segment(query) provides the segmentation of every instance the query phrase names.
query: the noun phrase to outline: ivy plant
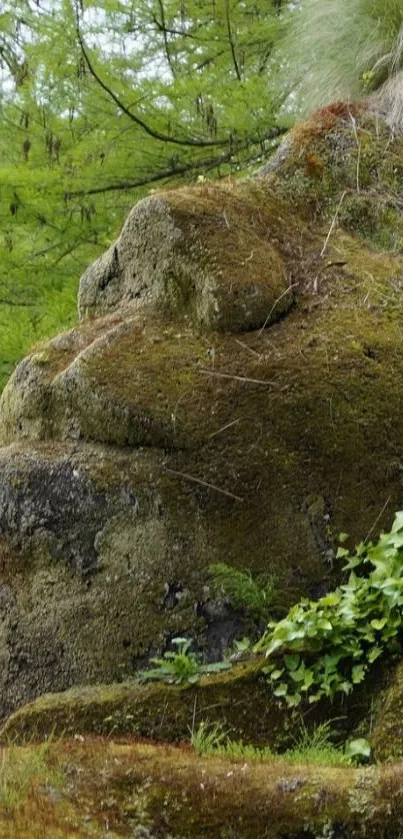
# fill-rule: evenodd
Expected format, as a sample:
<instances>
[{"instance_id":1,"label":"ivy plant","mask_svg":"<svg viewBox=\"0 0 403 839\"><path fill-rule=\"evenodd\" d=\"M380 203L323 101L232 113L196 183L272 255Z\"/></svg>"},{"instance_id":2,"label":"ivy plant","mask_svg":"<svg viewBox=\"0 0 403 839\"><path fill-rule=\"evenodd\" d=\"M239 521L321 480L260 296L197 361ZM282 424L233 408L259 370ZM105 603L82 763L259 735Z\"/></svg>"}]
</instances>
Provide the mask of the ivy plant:
<instances>
[{"instance_id":1,"label":"ivy plant","mask_svg":"<svg viewBox=\"0 0 403 839\"><path fill-rule=\"evenodd\" d=\"M304 599L290 609L286 617L277 623L269 623L267 631L255 647L255 651L264 651L268 661L265 671L273 689L274 695L285 700L289 706L297 706L303 698L312 703L324 697L332 699L336 694L347 694L364 679L373 663L386 651L396 648L403 621L403 510L396 513L391 531L381 535L377 544L361 542L352 554L344 547L339 547L338 556L346 562L345 569L348 573L347 581L330 593L316 601Z\"/></svg>"}]
</instances>

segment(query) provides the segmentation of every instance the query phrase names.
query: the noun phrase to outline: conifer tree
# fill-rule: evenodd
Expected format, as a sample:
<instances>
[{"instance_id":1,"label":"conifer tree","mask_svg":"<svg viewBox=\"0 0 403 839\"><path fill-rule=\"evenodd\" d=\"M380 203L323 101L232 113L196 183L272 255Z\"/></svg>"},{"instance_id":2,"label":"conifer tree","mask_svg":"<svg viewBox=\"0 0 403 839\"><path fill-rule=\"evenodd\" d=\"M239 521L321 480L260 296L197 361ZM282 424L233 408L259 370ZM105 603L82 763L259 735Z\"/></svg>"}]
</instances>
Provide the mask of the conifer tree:
<instances>
[{"instance_id":1,"label":"conifer tree","mask_svg":"<svg viewBox=\"0 0 403 839\"><path fill-rule=\"evenodd\" d=\"M273 50L279 31L284 2L277 0L81 0L3 0L0 16L0 148L2 225L0 231L0 382L32 342L74 321L77 281L85 266L110 244L132 204L153 186L204 176L213 177L254 167L267 156L283 127L277 119L282 95L274 83Z\"/></svg>"}]
</instances>

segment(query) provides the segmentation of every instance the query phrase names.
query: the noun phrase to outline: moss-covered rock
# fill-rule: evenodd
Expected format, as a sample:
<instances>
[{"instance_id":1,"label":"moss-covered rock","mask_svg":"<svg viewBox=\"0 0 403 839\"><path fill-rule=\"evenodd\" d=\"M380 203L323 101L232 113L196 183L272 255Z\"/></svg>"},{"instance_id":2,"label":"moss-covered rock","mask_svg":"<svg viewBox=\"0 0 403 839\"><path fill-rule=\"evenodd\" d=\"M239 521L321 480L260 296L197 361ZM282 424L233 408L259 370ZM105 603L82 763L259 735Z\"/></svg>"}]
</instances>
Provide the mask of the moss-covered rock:
<instances>
[{"instance_id":1,"label":"moss-covered rock","mask_svg":"<svg viewBox=\"0 0 403 839\"><path fill-rule=\"evenodd\" d=\"M1 792L0 835L12 839L31 839L42 836L88 839L135 837L153 837L185 839L314 839L400 839L403 814L403 770L401 765L358 769L290 764L280 759L264 762L211 757L199 758L188 748L97 738L80 738L52 743L45 746L11 747L2 751L3 783Z\"/></svg>"},{"instance_id":2,"label":"moss-covered rock","mask_svg":"<svg viewBox=\"0 0 403 839\"><path fill-rule=\"evenodd\" d=\"M230 670L200 676L196 683L171 684L163 681L143 683L136 681L73 688L60 693L47 694L20 708L9 717L0 730L0 741L20 744L56 736L106 734L117 737L129 735L172 743L189 741L191 731L196 732L202 723L225 731L231 738L258 747L269 747L275 752L282 752L288 747L292 748L301 732L312 732L323 722L329 722L329 707L323 700L313 708L306 703L297 709L290 709L272 695L270 686L262 671L266 659L253 658L235 665ZM367 735L369 710L373 711L375 697L381 695L385 674L378 671L378 681L372 680L372 698L366 689L358 688L347 698L335 700L331 712L332 739L343 744L355 731L362 735Z\"/></svg>"},{"instance_id":3,"label":"moss-covered rock","mask_svg":"<svg viewBox=\"0 0 403 839\"><path fill-rule=\"evenodd\" d=\"M136 310L174 315L177 319L188 318L208 329L221 329L237 332L261 327L270 313L269 321L273 321L289 308L293 298L292 292L288 290L286 267L273 242L267 236L267 229L270 224L272 207L266 207L257 189L246 192L230 186L205 185L157 194L139 202L130 213L119 238L109 251L90 267L81 280L79 296L79 309L81 316L102 314L125 304Z\"/></svg>"},{"instance_id":4,"label":"moss-covered rock","mask_svg":"<svg viewBox=\"0 0 403 839\"><path fill-rule=\"evenodd\" d=\"M213 560L275 576L281 605L286 606L302 593L316 597L340 577L333 560L338 532L347 530L355 542L390 521L394 510L402 505L403 365L400 170L403 163L403 142L362 111L341 107L325 110L291 134L275 160L254 180L177 189L153 195L134 208L115 246L83 276L80 293L81 324L37 349L15 371L0 402L0 485L1 595L6 605L0 617L0 656L4 663L0 715L45 690L60 690L79 681L111 680L130 673L179 634L187 634L212 659L242 631L241 616L205 608L210 596L208 566Z\"/></svg>"},{"instance_id":5,"label":"moss-covered rock","mask_svg":"<svg viewBox=\"0 0 403 839\"><path fill-rule=\"evenodd\" d=\"M403 756L403 665L399 663L390 682L381 695L376 707L378 711L373 716L371 738L371 743L376 759L380 761L386 761L402 760Z\"/></svg>"}]
</instances>

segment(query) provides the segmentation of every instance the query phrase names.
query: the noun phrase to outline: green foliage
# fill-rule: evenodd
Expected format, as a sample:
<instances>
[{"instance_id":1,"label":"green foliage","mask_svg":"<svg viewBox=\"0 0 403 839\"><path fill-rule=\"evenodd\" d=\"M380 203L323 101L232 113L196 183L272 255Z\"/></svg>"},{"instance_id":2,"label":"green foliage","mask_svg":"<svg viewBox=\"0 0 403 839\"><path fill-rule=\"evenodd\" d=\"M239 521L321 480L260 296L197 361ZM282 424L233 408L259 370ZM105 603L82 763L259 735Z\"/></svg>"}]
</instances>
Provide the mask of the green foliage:
<instances>
[{"instance_id":1,"label":"green foliage","mask_svg":"<svg viewBox=\"0 0 403 839\"><path fill-rule=\"evenodd\" d=\"M238 758L252 760L272 760L274 756L270 748L266 747L259 748L249 744L245 744L241 741L231 740L228 733L218 724L211 725L203 721L197 730L191 733L191 744L198 755L213 755L219 757L225 757Z\"/></svg>"},{"instance_id":2,"label":"green foliage","mask_svg":"<svg viewBox=\"0 0 403 839\"><path fill-rule=\"evenodd\" d=\"M345 749L345 753L348 758L352 761L360 763L365 762L369 760L371 756L371 747L369 742L364 738L358 738L347 742Z\"/></svg>"},{"instance_id":3,"label":"green foliage","mask_svg":"<svg viewBox=\"0 0 403 839\"><path fill-rule=\"evenodd\" d=\"M298 705L303 698L313 703L324 697L332 699L338 693L347 694L364 679L373 663L386 651L396 649L397 637L402 627L403 585L403 512L397 512L390 532L381 535L377 545L361 543L352 555L345 547L339 548L338 555L347 561L345 567L349 574L347 582L317 601L303 600L292 608L284 619L277 623L272 623L256 648L264 651L269 661L265 670L275 696L286 701L289 706Z\"/></svg>"},{"instance_id":4,"label":"green foliage","mask_svg":"<svg viewBox=\"0 0 403 839\"><path fill-rule=\"evenodd\" d=\"M152 185L173 183L203 175L218 176L236 172L264 158L272 147L277 130L279 95L267 77L280 24L279 2L259 0L250 5L231 0L202 3L197 0L99 0L85 4L60 0L40 4L32 0L4 0L0 17L0 131L2 222L0 238L1 275L0 280L0 390L18 358L34 343L71 325L76 316L76 294L79 275L114 239L132 204L146 193Z\"/></svg>"},{"instance_id":5,"label":"green foliage","mask_svg":"<svg viewBox=\"0 0 403 839\"><path fill-rule=\"evenodd\" d=\"M273 577L269 576L261 580L254 580L250 573L241 571L225 563L210 564L209 570L212 580L212 585L215 595L227 598L234 608L243 610L255 620L267 621L271 616L271 610L277 593L275 587Z\"/></svg>"},{"instance_id":6,"label":"green foliage","mask_svg":"<svg viewBox=\"0 0 403 839\"><path fill-rule=\"evenodd\" d=\"M228 732L224 730L220 724L210 724L203 721L196 730L191 730L191 746L196 752L200 756L217 752L223 746L228 742Z\"/></svg>"},{"instance_id":7,"label":"green foliage","mask_svg":"<svg viewBox=\"0 0 403 839\"><path fill-rule=\"evenodd\" d=\"M308 763L321 766L349 766L354 760L359 751L348 751L334 745L332 741L331 723L327 722L315 727L312 732L308 731L303 722L301 722L300 731L295 740L295 747L278 756L268 747L257 747L250 744L246 744L239 740L231 740L227 732L219 725L210 725L203 721L191 737L191 744L198 755L210 755L218 757L257 761L272 761L278 759L295 764Z\"/></svg>"},{"instance_id":8,"label":"green foliage","mask_svg":"<svg viewBox=\"0 0 403 839\"><path fill-rule=\"evenodd\" d=\"M53 738L51 738L34 749L23 750L10 746L2 751L0 762L0 807L10 812L20 807L28 794L32 793L34 788L47 786L57 790L61 788L63 781L61 773L52 767L48 762L49 748Z\"/></svg>"},{"instance_id":9,"label":"green foliage","mask_svg":"<svg viewBox=\"0 0 403 839\"><path fill-rule=\"evenodd\" d=\"M308 113L319 107L340 99L344 101L359 99L368 92L378 89L388 78L393 76L403 68L403 8L401 0L351 0L347 3L342 0L302 0L298 9L290 14L288 31L281 45L284 79L293 95L293 107L296 93L301 112Z\"/></svg>"},{"instance_id":10,"label":"green foliage","mask_svg":"<svg viewBox=\"0 0 403 839\"><path fill-rule=\"evenodd\" d=\"M177 637L173 639L172 644L178 649L175 651L168 651L164 653L162 658L152 658L151 661L157 667L146 670L140 671L139 676L141 680L146 681L152 680L161 681L166 681L170 683L177 684L185 682L194 683L199 679L200 675L212 673L231 668L231 663L224 661L207 664L200 663L200 656L190 650L191 644L191 640Z\"/></svg>"}]
</instances>

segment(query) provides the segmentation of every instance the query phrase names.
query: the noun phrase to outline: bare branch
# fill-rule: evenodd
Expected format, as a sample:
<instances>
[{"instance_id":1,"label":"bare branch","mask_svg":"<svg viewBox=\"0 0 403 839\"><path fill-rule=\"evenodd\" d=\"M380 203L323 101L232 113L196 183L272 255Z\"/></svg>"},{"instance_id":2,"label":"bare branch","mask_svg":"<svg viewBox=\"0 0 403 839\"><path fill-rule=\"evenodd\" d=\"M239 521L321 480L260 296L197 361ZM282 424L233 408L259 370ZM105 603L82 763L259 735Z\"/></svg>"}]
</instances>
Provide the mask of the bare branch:
<instances>
[{"instance_id":1,"label":"bare branch","mask_svg":"<svg viewBox=\"0 0 403 839\"><path fill-rule=\"evenodd\" d=\"M201 374L208 375L213 377L222 378L243 382L268 386L279 387L279 385L276 381L258 379L236 375L229 374L203 368L201 368L197 371Z\"/></svg>"},{"instance_id":2,"label":"bare branch","mask_svg":"<svg viewBox=\"0 0 403 839\"><path fill-rule=\"evenodd\" d=\"M78 22L77 20L76 31L82 54L91 75L104 92L113 100L119 109L150 136L155 139L172 144L181 146L200 147L216 147L228 145L230 139L216 140L205 140L188 138L182 139L168 135L150 127L145 121L131 111L114 92L102 79L95 69L91 61L82 37Z\"/></svg>"},{"instance_id":3,"label":"bare branch","mask_svg":"<svg viewBox=\"0 0 403 839\"><path fill-rule=\"evenodd\" d=\"M160 31L162 32L164 42L165 52L166 58L173 77L174 79L176 76L176 72L174 64L171 55L170 48L168 40L168 32L166 26L165 16L165 12L163 0L158 0L158 4L160 9L161 19Z\"/></svg>"},{"instance_id":4,"label":"bare branch","mask_svg":"<svg viewBox=\"0 0 403 839\"><path fill-rule=\"evenodd\" d=\"M237 501L242 502L243 498L229 491L223 489L215 485L200 479L192 475L185 473L166 467L165 466L165 471L170 474L183 478L189 481L200 485L213 490L221 494L231 498Z\"/></svg>"},{"instance_id":5,"label":"bare branch","mask_svg":"<svg viewBox=\"0 0 403 839\"><path fill-rule=\"evenodd\" d=\"M229 0L226 0L226 16L227 28L228 36L233 63L237 79L241 82L242 80L242 76L236 55L235 44L232 32L231 25L230 17Z\"/></svg>"}]
</instances>

